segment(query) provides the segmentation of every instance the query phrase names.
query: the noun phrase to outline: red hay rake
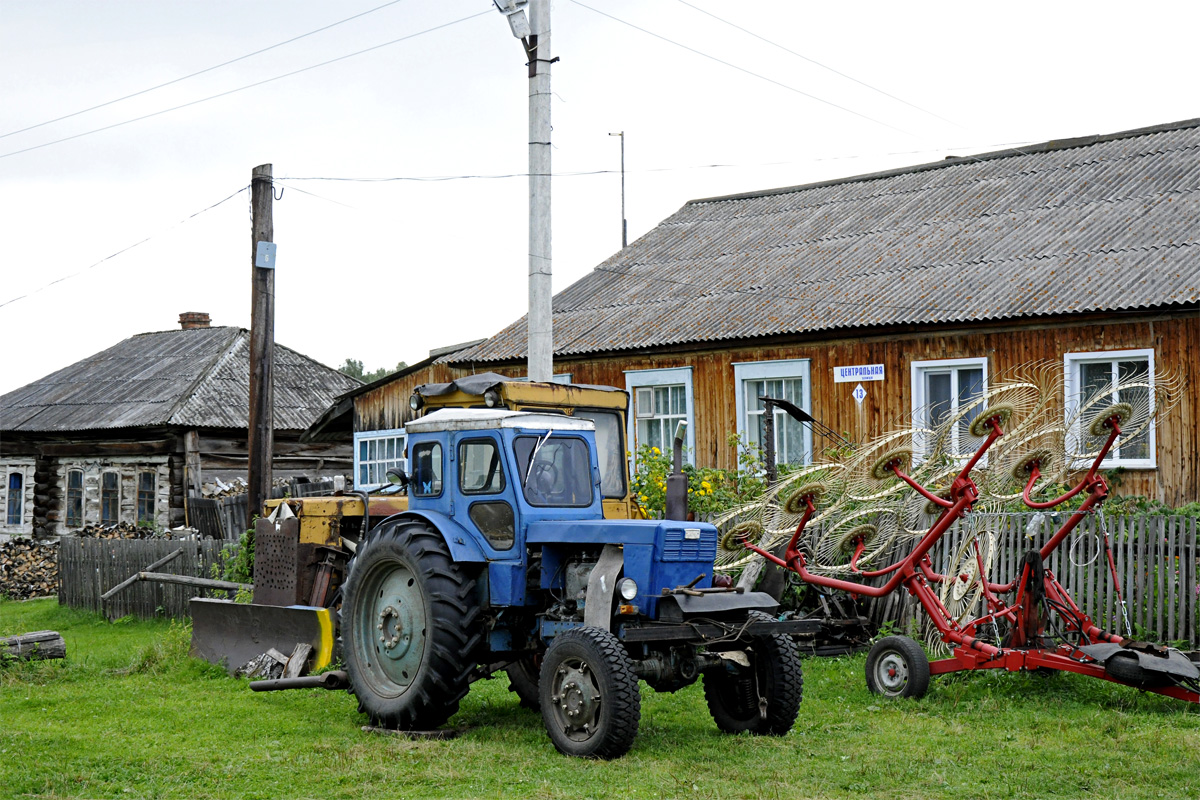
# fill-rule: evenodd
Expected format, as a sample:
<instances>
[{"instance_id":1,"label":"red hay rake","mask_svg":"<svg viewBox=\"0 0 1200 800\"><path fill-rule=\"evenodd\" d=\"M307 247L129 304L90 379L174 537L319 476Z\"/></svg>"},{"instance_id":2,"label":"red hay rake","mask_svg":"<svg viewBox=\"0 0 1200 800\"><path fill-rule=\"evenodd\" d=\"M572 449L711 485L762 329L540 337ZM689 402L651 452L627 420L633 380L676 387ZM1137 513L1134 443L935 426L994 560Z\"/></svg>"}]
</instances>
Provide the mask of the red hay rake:
<instances>
[{"instance_id":1,"label":"red hay rake","mask_svg":"<svg viewBox=\"0 0 1200 800\"><path fill-rule=\"evenodd\" d=\"M865 534L848 542L854 549L847 572L860 580L887 578L879 586L811 572L800 542L827 486L816 484L798 489L786 502L801 518L781 557L743 538L741 544L769 561L794 572L807 583L857 596L884 597L902 587L917 599L952 655L930 663L918 642L906 636L885 636L872 647L865 666L869 690L888 697L919 697L926 693L931 675L984 669L1069 671L1200 704L1200 670L1187 653L1160 645L1134 641L1098 627L1079 607L1044 562L1061 545L1087 515L1098 509L1109 495L1109 485L1098 471L1133 410L1120 402L1098 413L1089 429L1095 440L1105 439L1085 474L1072 489L1053 499L1039 502L1031 496L1051 456L1046 450L1033 450L1013 466L1012 475L1025 478L1021 497L1028 507L1039 510L1054 508L1083 493L1084 499L1043 546L1025 553L1019 577L1008 583L990 582L979 538L973 540L974 568L963 569L963 561L956 561L958 574L942 575L935 570L929 553L955 523L969 516L981 493L970 475L990 448L1003 436L1013 407L998 405L980 412L971 423L971 434L984 440L953 478L948 490L933 491L905 472L911 453L896 449L876 461L870 471L875 481L898 480L908 485L939 512L936 520L902 559L878 569L864 569L860 563L870 542ZM957 619L933 588L977 583L984 602L981 617ZM1120 600L1120 588L1107 535L1104 540L1113 587Z\"/></svg>"}]
</instances>

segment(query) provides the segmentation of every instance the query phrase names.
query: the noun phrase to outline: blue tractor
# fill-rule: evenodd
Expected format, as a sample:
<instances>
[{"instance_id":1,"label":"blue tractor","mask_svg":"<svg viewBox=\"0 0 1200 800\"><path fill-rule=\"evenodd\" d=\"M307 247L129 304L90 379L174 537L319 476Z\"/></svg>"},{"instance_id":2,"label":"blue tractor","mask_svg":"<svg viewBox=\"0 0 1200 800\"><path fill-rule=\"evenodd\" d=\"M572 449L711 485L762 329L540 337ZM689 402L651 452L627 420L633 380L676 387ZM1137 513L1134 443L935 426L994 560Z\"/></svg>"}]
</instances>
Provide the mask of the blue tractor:
<instances>
[{"instance_id":1,"label":"blue tractor","mask_svg":"<svg viewBox=\"0 0 1200 800\"><path fill-rule=\"evenodd\" d=\"M763 593L711 586L718 530L698 521L604 520L593 422L561 415L493 409L442 409L407 424L408 472L393 471L393 480L407 487L410 509L380 522L359 546L344 587L342 618L343 656L354 694L374 725L405 730L434 729L449 720L473 681L505 668L523 704L539 707L552 742L565 755L615 759L630 749L640 721L639 678L658 691L674 691L702 678L707 705L720 730L783 736L794 724L802 697L802 668L791 634L809 623L774 621L775 600Z\"/></svg>"}]
</instances>

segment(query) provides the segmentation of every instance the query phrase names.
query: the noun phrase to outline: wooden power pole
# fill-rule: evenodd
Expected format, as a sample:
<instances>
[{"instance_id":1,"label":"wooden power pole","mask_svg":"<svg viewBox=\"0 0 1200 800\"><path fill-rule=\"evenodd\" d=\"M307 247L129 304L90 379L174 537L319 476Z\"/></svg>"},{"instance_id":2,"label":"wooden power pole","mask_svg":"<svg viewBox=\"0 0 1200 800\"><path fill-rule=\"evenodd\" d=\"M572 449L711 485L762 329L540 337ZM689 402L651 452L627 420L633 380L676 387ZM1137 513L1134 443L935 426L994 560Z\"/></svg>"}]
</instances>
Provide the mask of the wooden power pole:
<instances>
[{"instance_id":1,"label":"wooden power pole","mask_svg":"<svg viewBox=\"0 0 1200 800\"><path fill-rule=\"evenodd\" d=\"M273 198L272 164L265 164L253 168L251 185L252 201L252 306L250 352L249 418L248 443L248 515L261 515L272 483L273 423L274 270L275 262L272 207Z\"/></svg>"}]
</instances>

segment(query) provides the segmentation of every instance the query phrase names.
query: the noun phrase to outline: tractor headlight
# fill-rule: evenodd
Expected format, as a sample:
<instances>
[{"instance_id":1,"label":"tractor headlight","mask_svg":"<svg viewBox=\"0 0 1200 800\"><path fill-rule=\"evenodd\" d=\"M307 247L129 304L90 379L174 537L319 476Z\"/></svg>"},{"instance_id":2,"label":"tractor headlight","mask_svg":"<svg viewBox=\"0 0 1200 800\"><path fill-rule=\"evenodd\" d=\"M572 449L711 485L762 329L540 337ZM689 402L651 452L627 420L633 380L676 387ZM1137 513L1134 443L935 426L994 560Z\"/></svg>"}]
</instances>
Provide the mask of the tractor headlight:
<instances>
[{"instance_id":1,"label":"tractor headlight","mask_svg":"<svg viewBox=\"0 0 1200 800\"><path fill-rule=\"evenodd\" d=\"M423 406L423 398L418 393L414 392L410 397L410 401L409 404L412 411L417 411Z\"/></svg>"},{"instance_id":2,"label":"tractor headlight","mask_svg":"<svg viewBox=\"0 0 1200 800\"><path fill-rule=\"evenodd\" d=\"M494 408L501 405L501 399L499 393L494 389L488 389L483 395L485 403L488 408Z\"/></svg>"},{"instance_id":3,"label":"tractor headlight","mask_svg":"<svg viewBox=\"0 0 1200 800\"><path fill-rule=\"evenodd\" d=\"M632 601L638 594L638 586L635 580L627 577L622 579L617 583L617 588L622 598L628 601Z\"/></svg>"}]
</instances>

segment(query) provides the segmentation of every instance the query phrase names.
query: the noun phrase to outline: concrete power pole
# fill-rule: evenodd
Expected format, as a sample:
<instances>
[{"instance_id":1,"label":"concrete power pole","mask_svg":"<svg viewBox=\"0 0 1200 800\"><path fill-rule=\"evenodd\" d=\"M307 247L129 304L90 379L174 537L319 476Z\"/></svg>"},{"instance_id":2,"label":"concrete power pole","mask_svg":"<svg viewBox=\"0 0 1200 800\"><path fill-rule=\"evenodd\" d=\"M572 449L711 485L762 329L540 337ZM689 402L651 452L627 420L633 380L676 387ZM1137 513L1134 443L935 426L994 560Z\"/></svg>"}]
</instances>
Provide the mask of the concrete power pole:
<instances>
[{"instance_id":1,"label":"concrete power pole","mask_svg":"<svg viewBox=\"0 0 1200 800\"><path fill-rule=\"evenodd\" d=\"M274 270L275 258L273 239L273 193L272 164L256 166L252 173L252 315L251 320L248 455L248 515L261 515L272 484L273 423Z\"/></svg>"},{"instance_id":2,"label":"concrete power pole","mask_svg":"<svg viewBox=\"0 0 1200 800\"><path fill-rule=\"evenodd\" d=\"M551 220L551 17L550 0L529 0L530 31L527 48L529 59L529 289L528 332L528 376L531 381L551 381L553 374Z\"/></svg>"}]
</instances>

